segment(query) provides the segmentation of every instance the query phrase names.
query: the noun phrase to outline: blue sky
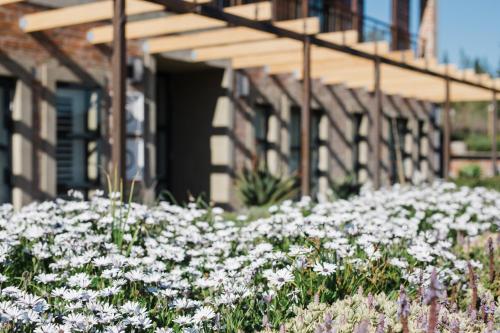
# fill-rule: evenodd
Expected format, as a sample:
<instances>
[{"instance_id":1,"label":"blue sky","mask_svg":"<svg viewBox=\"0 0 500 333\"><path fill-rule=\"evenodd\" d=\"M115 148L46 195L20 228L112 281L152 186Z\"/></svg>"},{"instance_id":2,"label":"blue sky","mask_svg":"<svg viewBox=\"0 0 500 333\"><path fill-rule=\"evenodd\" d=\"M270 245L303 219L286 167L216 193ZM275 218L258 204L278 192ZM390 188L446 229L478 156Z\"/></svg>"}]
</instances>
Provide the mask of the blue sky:
<instances>
[{"instance_id":1,"label":"blue sky","mask_svg":"<svg viewBox=\"0 0 500 333\"><path fill-rule=\"evenodd\" d=\"M487 59L491 68L497 70L500 66L500 0L438 0L438 39L439 59L443 60L443 55L447 52L450 61L456 64L460 63L460 51L462 48L469 57L477 57ZM390 6L391 0L366 0L365 14L386 22L390 22ZM418 30L419 0L410 0L412 13L410 22L412 33Z\"/></svg>"}]
</instances>

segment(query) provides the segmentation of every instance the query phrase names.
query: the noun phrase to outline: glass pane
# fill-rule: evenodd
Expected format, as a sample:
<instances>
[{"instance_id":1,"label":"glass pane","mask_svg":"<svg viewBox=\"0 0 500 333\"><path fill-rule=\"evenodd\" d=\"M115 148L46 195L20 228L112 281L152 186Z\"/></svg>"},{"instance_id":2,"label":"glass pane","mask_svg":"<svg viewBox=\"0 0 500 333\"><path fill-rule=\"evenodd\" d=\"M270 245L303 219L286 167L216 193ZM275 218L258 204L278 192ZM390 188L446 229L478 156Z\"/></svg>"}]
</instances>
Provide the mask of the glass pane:
<instances>
[{"instance_id":1,"label":"glass pane","mask_svg":"<svg viewBox=\"0 0 500 333\"><path fill-rule=\"evenodd\" d=\"M268 126L270 111L270 107L266 105L257 105L255 109L254 127L255 131L255 136L256 152L257 158L261 161L265 163L266 159L268 144L267 138L268 132Z\"/></svg>"},{"instance_id":2,"label":"glass pane","mask_svg":"<svg viewBox=\"0 0 500 333\"><path fill-rule=\"evenodd\" d=\"M86 89L70 88L59 88L57 92L56 109L57 107L57 140L56 155L58 192L64 194L67 190L72 188L87 191L94 184L89 181L97 181L99 176L98 141L97 142L99 117L99 97L97 93Z\"/></svg>"},{"instance_id":3,"label":"glass pane","mask_svg":"<svg viewBox=\"0 0 500 333\"><path fill-rule=\"evenodd\" d=\"M138 181L143 179L143 175L145 163L144 154L144 140L141 138L128 138L126 142L127 146L126 159L126 174L127 179L132 180Z\"/></svg>"},{"instance_id":4,"label":"glass pane","mask_svg":"<svg viewBox=\"0 0 500 333\"><path fill-rule=\"evenodd\" d=\"M311 149L310 153L311 163L310 169L311 168L310 178L312 193L316 193L318 191L319 175L319 159L320 137L320 124L323 114L322 110L316 110L312 112L311 123L311 136L310 145Z\"/></svg>"},{"instance_id":5,"label":"glass pane","mask_svg":"<svg viewBox=\"0 0 500 333\"><path fill-rule=\"evenodd\" d=\"M300 160L300 129L301 125L300 118L300 108L295 107L291 109L290 122L290 155L289 166L290 172L295 172L299 170Z\"/></svg>"},{"instance_id":6,"label":"glass pane","mask_svg":"<svg viewBox=\"0 0 500 333\"><path fill-rule=\"evenodd\" d=\"M397 182L398 178L397 167L397 162L396 149L395 138L396 134L395 133L396 128L395 130L396 125L394 124L395 120L391 118L386 118L388 122L389 132L389 143L388 141L389 148L390 170L390 174L391 182L393 183Z\"/></svg>"}]
</instances>

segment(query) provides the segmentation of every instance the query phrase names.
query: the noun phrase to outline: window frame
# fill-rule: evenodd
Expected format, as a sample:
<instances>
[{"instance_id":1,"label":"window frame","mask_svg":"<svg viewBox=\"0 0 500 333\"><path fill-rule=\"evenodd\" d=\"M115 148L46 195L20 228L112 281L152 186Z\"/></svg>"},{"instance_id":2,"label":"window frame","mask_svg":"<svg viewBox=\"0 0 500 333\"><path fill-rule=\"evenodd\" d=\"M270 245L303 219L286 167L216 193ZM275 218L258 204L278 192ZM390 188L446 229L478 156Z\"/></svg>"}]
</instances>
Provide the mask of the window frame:
<instances>
[{"instance_id":1,"label":"window frame","mask_svg":"<svg viewBox=\"0 0 500 333\"><path fill-rule=\"evenodd\" d=\"M102 161L102 146L103 142L102 131L102 114L103 110L102 101L103 95L101 87L62 82L58 82L56 88L56 104L55 109L56 115L56 119L58 118L57 97L58 90L69 90L80 91L85 94L85 121L83 134L71 134L69 138L71 141L76 140L82 140L85 148L83 157L84 171L84 176L83 183L79 184L61 184L56 176L56 187L58 195L65 195L68 190L72 189L82 191L87 198L89 191L100 188L101 182L101 169L99 166ZM91 104L91 95L97 93L96 109L96 129L89 129L89 111ZM89 161L90 157L93 153L97 153L97 174L95 180L90 179L89 172ZM58 120L56 120L56 143L59 139L58 130ZM95 142L95 149L89 150L89 144ZM57 152L56 154L56 165L57 163Z\"/></svg>"}]
</instances>

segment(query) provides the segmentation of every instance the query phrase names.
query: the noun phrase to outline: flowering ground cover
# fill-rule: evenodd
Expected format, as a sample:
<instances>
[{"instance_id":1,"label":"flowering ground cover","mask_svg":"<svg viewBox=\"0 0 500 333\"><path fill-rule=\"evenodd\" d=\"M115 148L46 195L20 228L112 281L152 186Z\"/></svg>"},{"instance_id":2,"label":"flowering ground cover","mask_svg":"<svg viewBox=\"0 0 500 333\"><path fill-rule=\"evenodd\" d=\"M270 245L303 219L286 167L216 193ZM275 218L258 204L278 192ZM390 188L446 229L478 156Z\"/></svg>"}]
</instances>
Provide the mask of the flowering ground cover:
<instances>
[{"instance_id":1,"label":"flowering ground cover","mask_svg":"<svg viewBox=\"0 0 500 333\"><path fill-rule=\"evenodd\" d=\"M77 192L69 199L30 205L15 213L8 204L0 207L0 332L245 332L277 330L295 332L348 332L356 327L361 332L397 332L404 328L395 322L396 312L407 312L412 332L426 332L431 324L417 319L432 306L436 313L436 300L451 303L457 308L454 312L445 305L437 316L443 326L445 313L457 320L472 320L478 328L468 332L479 332L500 323L496 302L499 296L498 278L491 279L499 253L489 241L490 252L484 250L484 238L497 232L500 225L500 193L480 188L471 189L446 183L436 183L414 187L395 187L378 191L364 190L360 196L344 201L313 203L308 197L296 202L287 201L270 209L270 217L249 221L243 214L231 222L220 208L181 207L162 202L153 207L120 203L115 192L106 198L102 192L85 202ZM431 303L423 304L425 289L431 290ZM401 300L400 285L404 288L408 301ZM307 316L308 331L300 328ZM350 308L352 317L342 313ZM348 327L336 330L333 324Z\"/></svg>"}]
</instances>

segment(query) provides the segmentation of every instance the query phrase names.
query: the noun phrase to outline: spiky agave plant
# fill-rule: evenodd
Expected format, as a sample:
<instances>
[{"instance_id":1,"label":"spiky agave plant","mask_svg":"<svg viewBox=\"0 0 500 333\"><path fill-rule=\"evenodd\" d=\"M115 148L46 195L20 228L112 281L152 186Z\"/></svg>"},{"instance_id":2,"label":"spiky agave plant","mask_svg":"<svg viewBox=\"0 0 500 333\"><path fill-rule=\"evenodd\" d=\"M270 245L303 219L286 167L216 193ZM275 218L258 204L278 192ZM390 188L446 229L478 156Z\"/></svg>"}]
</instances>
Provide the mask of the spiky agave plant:
<instances>
[{"instance_id":1,"label":"spiky agave plant","mask_svg":"<svg viewBox=\"0 0 500 333\"><path fill-rule=\"evenodd\" d=\"M238 180L237 186L241 200L247 207L256 206L265 206L275 204L287 199L293 198L297 194L298 184L297 177L295 176L288 177L273 175L265 166L261 165L250 169L244 169Z\"/></svg>"}]
</instances>

